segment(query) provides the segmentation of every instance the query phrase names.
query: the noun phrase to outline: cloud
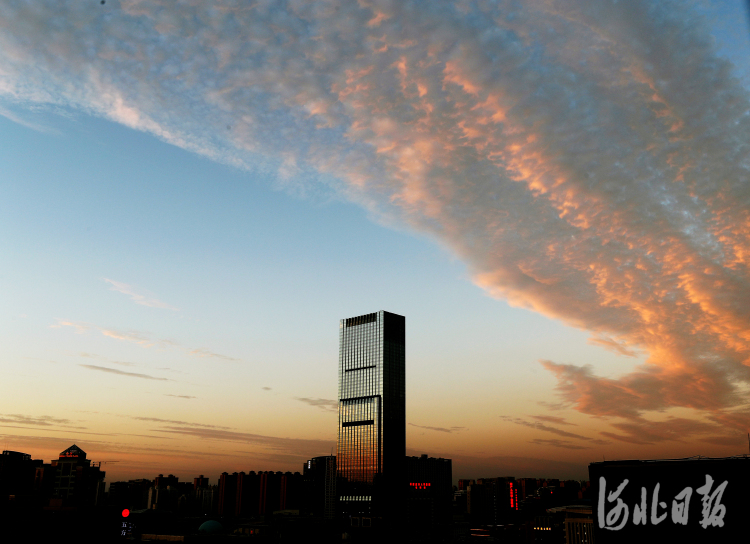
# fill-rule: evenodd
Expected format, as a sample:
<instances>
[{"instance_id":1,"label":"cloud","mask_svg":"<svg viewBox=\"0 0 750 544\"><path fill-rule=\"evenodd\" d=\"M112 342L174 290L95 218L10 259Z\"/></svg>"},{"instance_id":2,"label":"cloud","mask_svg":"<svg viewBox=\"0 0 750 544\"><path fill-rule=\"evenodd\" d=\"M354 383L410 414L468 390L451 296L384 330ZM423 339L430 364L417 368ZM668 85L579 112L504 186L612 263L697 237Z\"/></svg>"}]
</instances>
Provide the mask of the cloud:
<instances>
[{"instance_id":1,"label":"cloud","mask_svg":"<svg viewBox=\"0 0 750 544\"><path fill-rule=\"evenodd\" d=\"M625 344L616 341L606 336L589 337L588 343L599 346L624 356L631 357L637 357L641 354L637 350L628 348Z\"/></svg>"},{"instance_id":2,"label":"cloud","mask_svg":"<svg viewBox=\"0 0 750 544\"><path fill-rule=\"evenodd\" d=\"M88 358L100 359L106 361L111 364L114 364L124 366L137 366L137 364L132 362L120 361L114 361L98 355L85 352L82 352L78 354L79 357Z\"/></svg>"},{"instance_id":3,"label":"cloud","mask_svg":"<svg viewBox=\"0 0 750 544\"><path fill-rule=\"evenodd\" d=\"M30 416L19 414L0 414L0 423L15 425L29 425L41 427L50 427L65 428L84 429L87 427L76 426L72 425L72 420L61 418L57 418L50 416Z\"/></svg>"},{"instance_id":4,"label":"cloud","mask_svg":"<svg viewBox=\"0 0 750 544\"><path fill-rule=\"evenodd\" d=\"M170 368L171 367L157 367L157 370L163 370L176 373L182 374L186 374L186 372Z\"/></svg>"},{"instance_id":5,"label":"cloud","mask_svg":"<svg viewBox=\"0 0 750 544\"><path fill-rule=\"evenodd\" d=\"M201 358L207 357L212 358L216 358L228 361L238 361L241 359L234 358L213 352L207 349L203 348L196 348L198 349L189 350L189 354Z\"/></svg>"},{"instance_id":6,"label":"cloud","mask_svg":"<svg viewBox=\"0 0 750 544\"><path fill-rule=\"evenodd\" d=\"M744 407L736 410L728 410L716 412L709 415L708 419L719 425L740 431L744 434L747 433L750 428L750 410Z\"/></svg>"},{"instance_id":7,"label":"cloud","mask_svg":"<svg viewBox=\"0 0 750 544\"><path fill-rule=\"evenodd\" d=\"M78 334L84 334L91 330L96 330L105 336L117 340L133 343L145 348L154 348L165 349L170 348L183 350L189 355L201 358L217 358L223 360L235 362L241 360L217 353L204 348L193 349L184 347L171 340L165 339L154 339L147 333L133 330L125 331L101 327L88 323L66 321L58 319L58 323L50 326L52 328L73 327ZM89 354L84 352L80 356L101 358L100 356ZM115 364L121 364L129 366L129 363L110 361Z\"/></svg>"},{"instance_id":8,"label":"cloud","mask_svg":"<svg viewBox=\"0 0 750 544\"><path fill-rule=\"evenodd\" d=\"M316 451L308 456L303 453L296 452L283 453L276 451L263 452L240 450L234 450L236 454L241 454L242 459L245 466L252 463L257 466L266 467L270 464L285 463L293 470L298 471L300 460L320 455L327 455L335 450L335 442L331 442L328 450L306 450L308 451Z\"/></svg>"},{"instance_id":9,"label":"cloud","mask_svg":"<svg viewBox=\"0 0 750 544\"><path fill-rule=\"evenodd\" d=\"M151 438L163 440L172 440L175 438L161 436L157 435L146 435L142 434L126 433L117 433L118 435L125 436L133 436L147 438Z\"/></svg>"},{"instance_id":10,"label":"cloud","mask_svg":"<svg viewBox=\"0 0 750 544\"><path fill-rule=\"evenodd\" d=\"M609 440L591 438L552 427L539 422L544 421L557 424L569 424L562 418L551 416L530 416L538 421L531 422L518 418L503 416L501 418L512 423L555 434L566 438L582 440L592 444L601 445L609 444L612 440L641 445L649 445L671 441L682 442L689 442L697 440L718 445L729 445L737 443L736 435L728 435L725 431L723 424L716 421L715 415L712 422L680 417L669 416L659 421L650 420L637 416L634 409L626 418L608 419L607 423L617 432L606 430L599 433ZM606 390L602 394L613 394L616 403L618 399L615 393Z\"/></svg>"},{"instance_id":11,"label":"cloud","mask_svg":"<svg viewBox=\"0 0 750 544\"><path fill-rule=\"evenodd\" d=\"M140 333L135 331L125 332L109 329L99 329L102 335L118 340L121 340L131 342L139 345L143 347L153 347L155 343Z\"/></svg>"},{"instance_id":12,"label":"cloud","mask_svg":"<svg viewBox=\"0 0 750 544\"><path fill-rule=\"evenodd\" d=\"M545 408L556 411L565 409L569 407L568 403L562 402L555 403L551 403L546 401L537 401L537 404Z\"/></svg>"},{"instance_id":13,"label":"cloud","mask_svg":"<svg viewBox=\"0 0 750 544\"><path fill-rule=\"evenodd\" d=\"M124 366L137 366L136 363L120 361L108 361L112 364L114 364Z\"/></svg>"},{"instance_id":14,"label":"cloud","mask_svg":"<svg viewBox=\"0 0 750 544\"><path fill-rule=\"evenodd\" d=\"M103 335L113 339L127 341L146 347L153 347L158 343L150 339L143 333L136 331L132 331L124 332L106 328L99 327L88 323L67 321L58 319L56 324L49 326L52 328L73 327L77 334L85 334L90 330L97 330ZM96 355L89 354L84 352L80 356L87 357L99 357ZM162 344L169 342L167 341L161 341Z\"/></svg>"},{"instance_id":15,"label":"cloud","mask_svg":"<svg viewBox=\"0 0 750 544\"><path fill-rule=\"evenodd\" d=\"M739 447L747 445L747 437L740 434L735 434L733 435L713 436L698 438L699 441L715 445Z\"/></svg>"},{"instance_id":16,"label":"cloud","mask_svg":"<svg viewBox=\"0 0 750 544\"><path fill-rule=\"evenodd\" d=\"M74 432L74 436L83 435L116 436L118 433L102 433L79 430L80 429L84 429L87 427L66 427L64 426L60 428L45 428L45 432L60 432L71 433L73 428ZM16 425L0 424L0 427L9 428L29 430L39 430L39 427L31 427Z\"/></svg>"},{"instance_id":17,"label":"cloud","mask_svg":"<svg viewBox=\"0 0 750 544\"><path fill-rule=\"evenodd\" d=\"M332 441L274 437L228 430L181 426L167 426L154 430L154 432L167 433L189 436L202 439L245 443L252 444L274 451L293 453L302 457L315 455L319 452L327 452L336 443Z\"/></svg>"},{"instance_id":18,"label":"cloud","mask_svg":"<svg viewBox=\"0 0 750 544\"><path fill-rule=\"evenodd\" d=\"M308 404L312 406L318 407L328 411L338 411L338 402L334 400L326 399L312 398L308 398L294 397L295 399ZM267 389L270 390L270 388Z\"/></svg>"},{"instance_id":19,"label":"cloud","mask_svg":"<svg viewBox=\"0 0 750 544\"><path fill-rule=\"evenodd\" d=\"M167 423L182 426L187 426L203 428L228 430L233 429L230 427L220 426L216 425L188 422L177 420L172 420L153 417L139 416L124 416L138 421L142 421L162 423Z\"/></svg>"},{"instance_id":20,"label":"cloud","mask_svg":"<svg viewBox=\"0 0 750 544\"><path fill-rule=\"evenodd\" d=\"M152 380L165 381L172 381L168 379L160 377L156 377L145 374L127 372L115 369L93 365L87 365L81 364L77 365L91 370L93 370L110 373L124 376L133 377Z\"/></svg>"},{"instance_id":21,"label":"cloud","mask_svg":"<svg viewBox=\"0 0 750 544\"><path fill-rule=\"evenodd\" d=\"M129 296L136 303L144 306L158 308L174 310L178 310L178 309L159 300L148 295L145 295L137 292L134 287L128 284L105 278L103 280L112 286L111 289Z\"/></svg>"},{"instance_id":22,"label":"cloud","mask_svg":"<svg viewBox=\"0 0 750 544\"><path fill-rule=\"evenodd\" d=\"M551 423L559 425L568 425L577 426L576 424L572 423L566 421L565 418L553 416L543 415L532 415L531 417L540 421Z\"/></svg>"},{"instance_id":23,"label":"cloud","mask_svg":"<svg viewBox=\"0 0 750 544\"><path fill-rule=\"evenodd\" d=\"M21 105L74 108L110 119L223 163L276 176L282 186L293 176L292 191L306 194L334 190L365 207L384 222L401 224L434 237L467 263L474 282L491 295L590 332L594 344L630 357L643 353L644 365L617 379L598 376L594 369L550 361L544 366L558 378L563 400L586 414L632 418L675 406L720 414L740 407L739 386L750 382L750 148L750 101L729 63L718 56L705 18L689 4L670 0L598 1L411 3L362 2L262 3L250 10L233 2L189 3L121 1L119 9L93 10L86 4L36 0L2 8L0 20L0 96Z\"/></svg>"},{"instance_id":24,"label":"cloud","mask_svg":"<svg viewBox=\"0 0 750 544\"><path fill-rule=\"evenodd\" d=\"M228 457L228 454L215 451L204 451L189 449L167 448L160 446L145 446L129 443L125 443L88 439L83 444L77 437L77 433L66 437L53 437L41 435L36 436L7 434L0 436L3 440L22 445L28 449L42 447L61 451L72 443L76 442L83 447L90 457L98 456L105 452L114 454L121 453L125 454L132 453L148 454L148 459L154 456L171 458L176 457L188 459L199 457ZM121 436L139 436L164 440L170 437L145 435L129 435L123 432ZM138 466L149 463L143 460L145 456L137 460ZM118 433L103 436L118 436ZM82 433L86 434L102 434L100 433ZM45 429L45 431L53 431L53 429Z\"/></svg>"},{"instance_id":25,"label":"cloud","mask_svg":"<svg viewBox=\"0 0 750 544\"><path fill-rule=\"evenodd\" d=\"M92 327L88 324L84 323L76 323L58 319L56 324L50 325L50 328L73 327L77 334L84 334Z\"/></svg>"},{"instance_id":26,"label":"cloud","mask_svg":"<svg viewBox=\"0 0 750 544\"><path fill-rule=\"evenodd\" d=\"M194 399L198 397L193 396L183 395L165 394L164 396L186 399Z\"/></svg>"},{"instance_id":27,"label":"cloud","mask_svg":"<svg viewBox=\"0 0 750 544\"><path fill-rule=\"evenodd\" d=\"M567 449L576 450L589 449L588 446L583 446L574 444L564 440L554 439L541 439L537 438L530 441L529 442L533 444L544 446L550 446Z\"/></svg>"},{"instance_id":28,"label":"cloud","mask_svg":"<svg viewBox=\"0 0 750 544\"><path fill-rule=\"evenodd\" d=\"M270 387L265 386L260 389L267 391L269 391L273 389Z\"/></svg>"},{"instance_id":29,"label":"cloud","mask_svg":"<svg viewBox=\"0 0 750 544\"><path fill-rule=\"evenodd\" d=\"M448 428L438 427L427 426L417 425L412 423L408 423L408 425L419 428L423 429L430 430L447 433L452 433L456 432L457 433L463 430L466 430L466 427L456 427L456 426Z\"/></svg>"},{"instance_id":30,"label":"cloud","mask_svg":"<svg viewBox=\"0 0 750 544\"><path fill-rule=\"evenodd\" d=\"M720 445L727 445L727 435L718 436L723 430L720 425L686 418L674 417L669 417L661 421L651 421L640 418L635 418L625 421L611 423L612 427L624 433L622 434L606 431L600 432L603 436L619 441L641 445L647 445L660 443L668 441L690 442L696 439L702 441ZM732 444L736 444L736 439Z\"/></svg>"},{"instance_id":31,"label":"cloud","mask_svg":"<svg viewBox=\"0 0 750 544\"><path fill-rule=\"evenodd\" d=\"M538 421L532 422L520 418L505 416L500 416L503 420L511 422L519 425L528 427L533 429L551 433L562 437L586 441L594 444L603 445L608 442L559 429L543 424ZM548 416L531 416L543 420L552 419L561 419Z\"/></svg>"},{"instance_id":32,"label":"cloud","mask_svg":"<svg viewBox=\"0 0 750 544\"><path fill-rule=\"evenodd\" d=\"M51 134L58 135L61 133L55 129L34 123L26 120L14 113L0 106L0 116L4 117L9 120L20 125L35 131L45 134ZM21 317L26 317L26 315L21 315Z\"/></svg>"},{"instance_id":33,"label":"cloud","mask_svg":"<svg viewBox=\"0 0 750 544\"><path fill-rule=\"evenodd\" d=\"M685 406L700 410L717 411L742 401L728 375L715 365L704 363L693 368L675 367L665 368L654 365L645 366L637 371L618 379L601 378L594 375L590 367L558 364L543 360L541 364L558 378L558 390L566 401L582 412L594 415L615 416L637 418L643 411L660 411L672 406Z\"/></svg>"}]
</instances>

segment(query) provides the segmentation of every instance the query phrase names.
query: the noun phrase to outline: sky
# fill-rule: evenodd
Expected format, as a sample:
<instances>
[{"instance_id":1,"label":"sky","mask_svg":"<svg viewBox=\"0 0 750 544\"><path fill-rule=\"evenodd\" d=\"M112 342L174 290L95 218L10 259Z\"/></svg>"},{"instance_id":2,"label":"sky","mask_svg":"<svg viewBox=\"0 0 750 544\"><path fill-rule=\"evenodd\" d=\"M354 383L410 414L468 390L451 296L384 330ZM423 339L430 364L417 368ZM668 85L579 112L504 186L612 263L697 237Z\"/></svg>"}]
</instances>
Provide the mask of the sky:
<instances>
[{"instance_id":1,"label":"sky","mask_svg":"<svg viewBox=\"0 0 750 544\"><path fill-rule=\"evenodd\" d=\"M298 470L309 457L336 453L338 320L383 309L406 316L407 454L452 458L454 479L503 476L587 479L587 463L604 459L726 456L747 453L750 422L750 46L747 5L740 1L502 1L412 2L125 0L58 2L35 0L0 4L0 446L49 461L74 442L107 471L107 482L172 473L183 479L243 470Z\"/></svg>"}]
</instances>

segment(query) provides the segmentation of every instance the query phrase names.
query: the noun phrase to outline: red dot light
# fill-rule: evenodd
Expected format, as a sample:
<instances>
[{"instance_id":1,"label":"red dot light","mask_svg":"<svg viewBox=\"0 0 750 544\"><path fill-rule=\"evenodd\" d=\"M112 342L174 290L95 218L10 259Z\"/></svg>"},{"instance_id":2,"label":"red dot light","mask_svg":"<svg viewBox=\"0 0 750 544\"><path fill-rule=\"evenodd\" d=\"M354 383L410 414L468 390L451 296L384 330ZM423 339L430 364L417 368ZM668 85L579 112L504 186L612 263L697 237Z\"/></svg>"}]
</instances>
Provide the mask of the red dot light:
<instances>
[{"instance_id":1,"label":"red dot light","mask_svg":"<svg viewBox=\"0 0 750 544\"><path fill-rule=\"evenodd\" d=\"M128 517L130 513L129 509L124 509L122 512L122 517L126 518Z\"/></svg>"}]
</instances>

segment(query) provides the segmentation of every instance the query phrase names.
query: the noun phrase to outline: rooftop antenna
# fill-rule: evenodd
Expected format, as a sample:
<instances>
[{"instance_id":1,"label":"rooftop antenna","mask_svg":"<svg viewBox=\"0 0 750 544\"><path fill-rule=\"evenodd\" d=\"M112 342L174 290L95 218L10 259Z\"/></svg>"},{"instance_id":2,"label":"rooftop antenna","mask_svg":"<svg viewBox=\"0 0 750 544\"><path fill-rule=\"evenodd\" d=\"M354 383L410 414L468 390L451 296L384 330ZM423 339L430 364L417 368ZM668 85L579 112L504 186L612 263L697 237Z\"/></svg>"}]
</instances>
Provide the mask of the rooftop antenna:
<instances>
[{"instance_id":1,"label":"rooftop antenna","mask_svg":"<svg viewBox=\"0 0 750 544\"><path fill-rule=\"evenodd\" d=\"M750 433L748 433L748 442L749 452L750 450Z\"/></svg>"}]
</instances>

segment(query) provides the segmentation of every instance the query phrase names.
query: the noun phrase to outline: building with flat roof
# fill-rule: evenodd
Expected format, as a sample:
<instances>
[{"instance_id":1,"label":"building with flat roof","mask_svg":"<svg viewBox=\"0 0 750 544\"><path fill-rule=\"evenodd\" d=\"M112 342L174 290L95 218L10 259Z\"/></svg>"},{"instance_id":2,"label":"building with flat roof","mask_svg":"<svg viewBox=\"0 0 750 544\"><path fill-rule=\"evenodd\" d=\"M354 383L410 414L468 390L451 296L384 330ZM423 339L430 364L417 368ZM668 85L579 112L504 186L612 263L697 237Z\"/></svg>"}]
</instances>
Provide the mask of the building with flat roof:
<instances>
[{"instance_id":1,"label":"building with flat roof","mask_svg":"<svg viewBox=\"0 0 750 544\"><path fill-rule=\"evenodd\" d=\"M6 450L0 454L0 509L8 502L23 502L32 500L35 490L34 481L36 469L44 463L40 460L32 460L30 454Z\"/></svg>"},{"instance_id":2,"label":"building with flat roof","mask_svg":"<svg viewBox=\"0 0 750 544\"><path fill-rule=\"evenodd\" d=\"M410 534L421 534L429 537L429 542L440 542L452 534L452 511L453 497L452 474L452 463L451 459L429 457L424 454L419 457L406 456L405 461L404 472L407 484L405 502L405 520Z\"/></svg>"},{"instance_id":3,"label":"building with flat roof","mask_svg":"<svg viewBox=\"0 0 750 544\"><path fill-rule=\"evenodd\" d=\"M336 492L336 456L319 456L308 460L303 467L304 492L303 509L304 513L327 519L334 519L336 515L338 499Z\"/></svg>"},{"instance_id":4,"label":"building with flat roof","mask_svg":"<svg viewBox=\"0 0 750 544\"><path fill-rule=\"evenodd\" d=\"M345 517L349 517L353 526L372 524L373 519L392 519L402 511L401 496L405 450L405 317L383 311L340 320L339 329L338 447L337 452L338 493L340 508Z\"/></svg>"}]
</instances>

